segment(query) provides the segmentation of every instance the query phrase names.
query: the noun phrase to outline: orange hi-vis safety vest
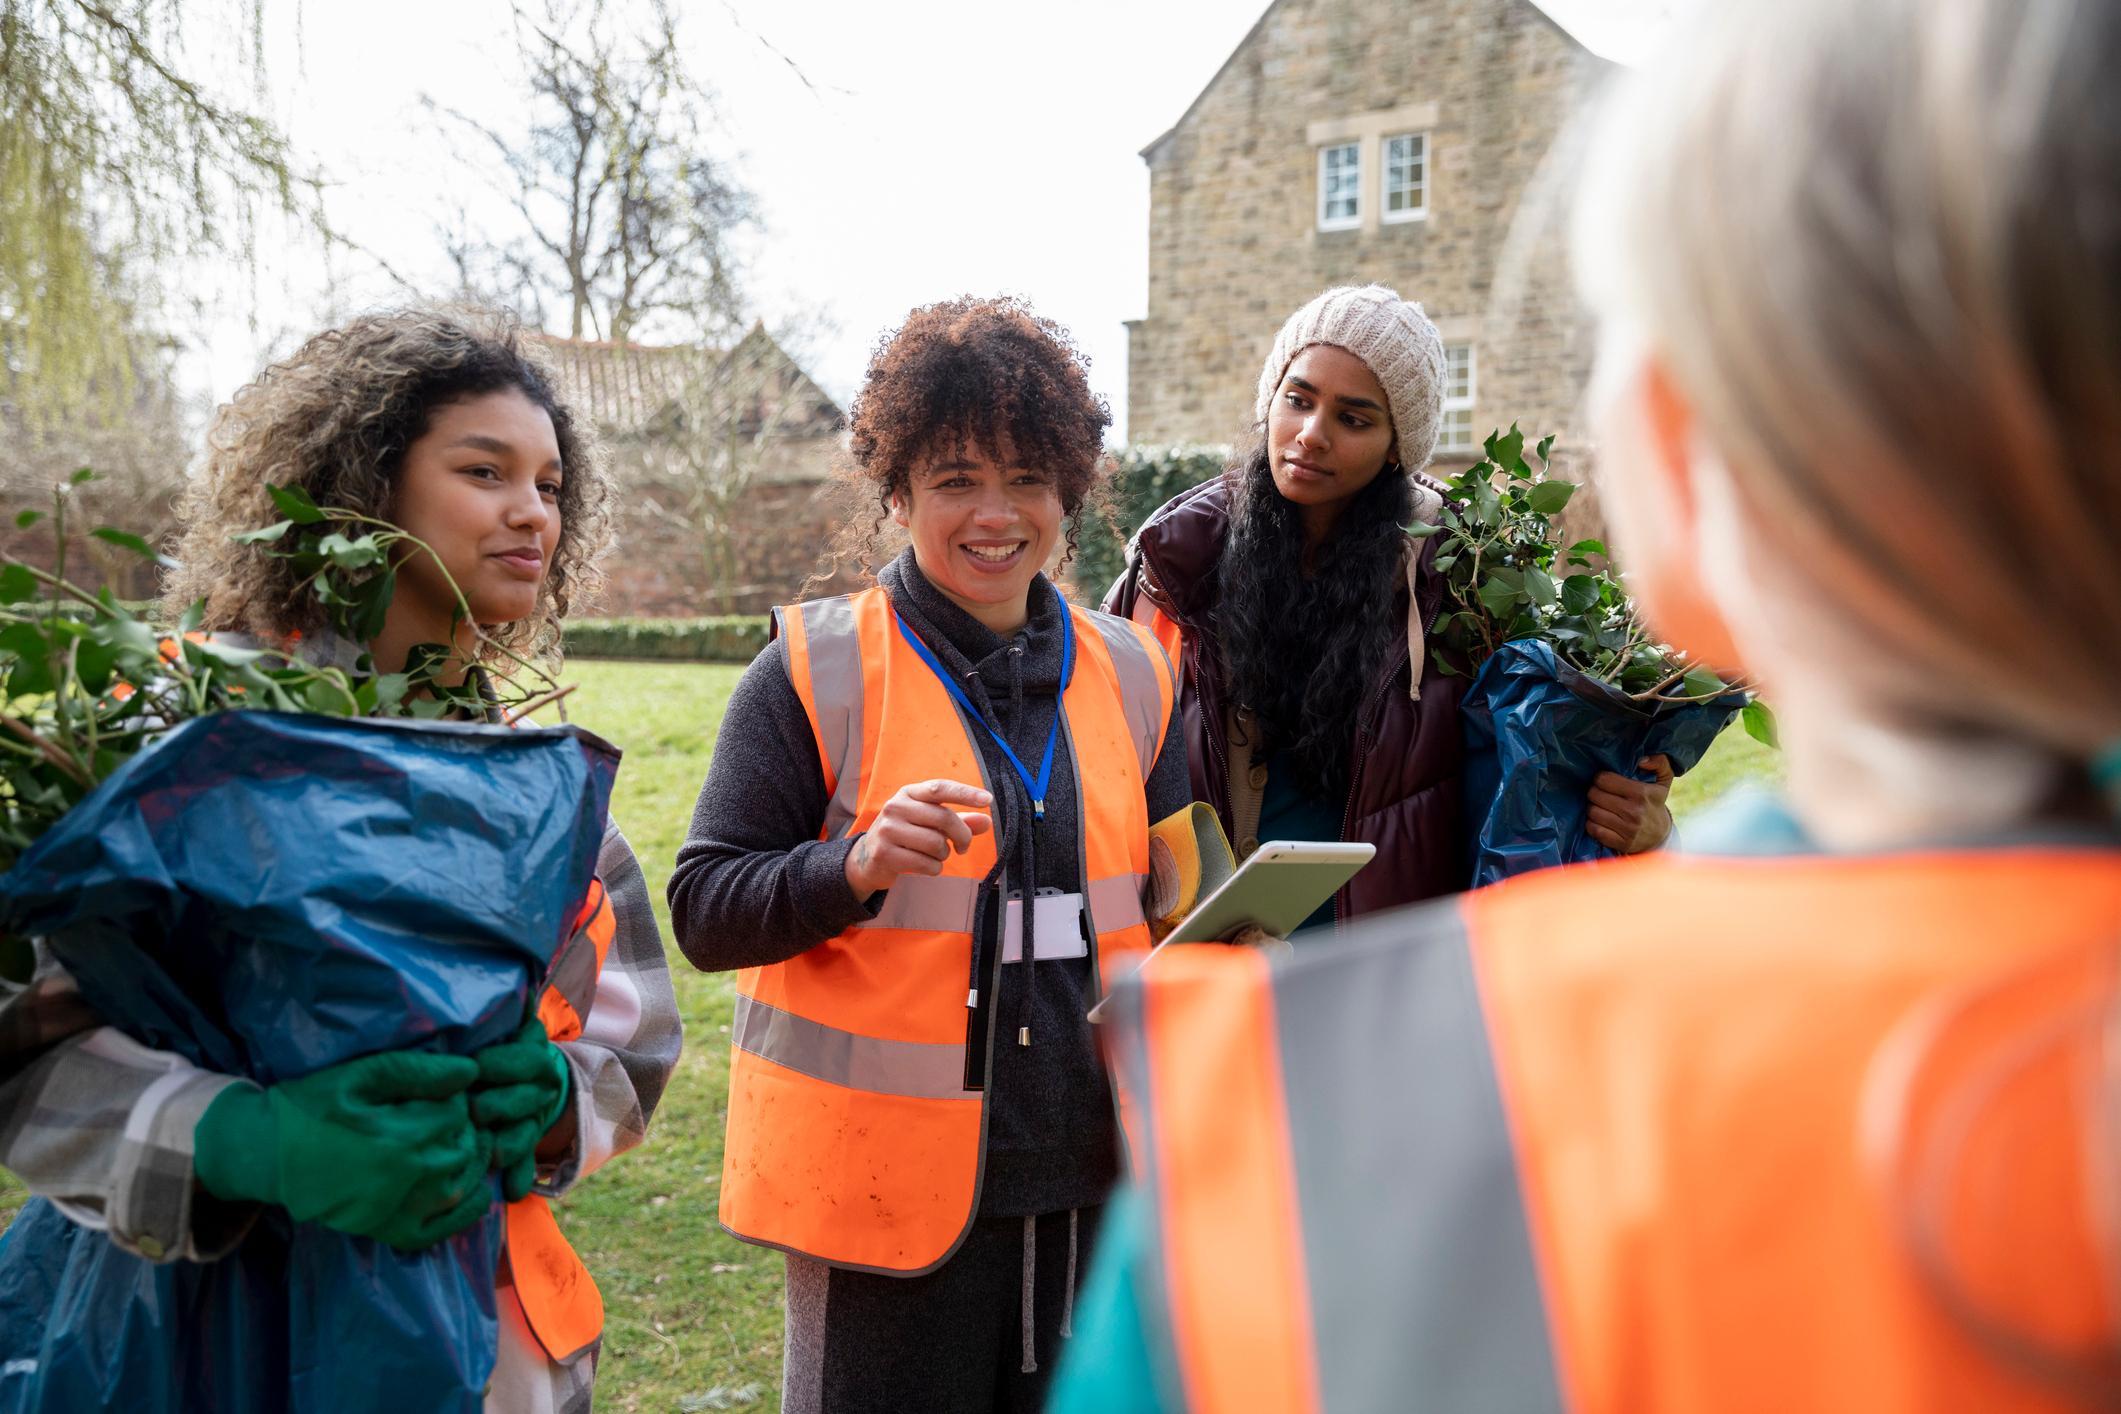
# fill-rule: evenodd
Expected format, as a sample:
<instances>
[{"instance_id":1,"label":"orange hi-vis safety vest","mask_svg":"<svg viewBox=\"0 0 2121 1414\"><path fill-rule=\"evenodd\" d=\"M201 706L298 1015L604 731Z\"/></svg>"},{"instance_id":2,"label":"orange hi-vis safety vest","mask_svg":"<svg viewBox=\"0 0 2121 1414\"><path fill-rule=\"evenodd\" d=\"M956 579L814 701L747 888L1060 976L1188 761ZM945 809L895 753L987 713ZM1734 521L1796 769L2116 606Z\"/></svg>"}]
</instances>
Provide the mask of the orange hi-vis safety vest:
<instances>
[{"instance_id":1,"label":"orange hi-vis safety vest","mask_svg":"<svg viewBox=\"0 0 2121 1414\"><path fill-rule=\"evenodd\" d=\"M1272 1411L1893 1411L2061 1409L2066 1384L2107 1408L2119 1397L2111 1278L2115 1084L2110 1046L2121 993L2121 848L2043 846L1844 858L1647 857L1542 873L1360 926L1274 965L1249 949L1170 949L1115 998L1120 1073L1141 1109L1150 1273L1138 1288L1168 1407L1220 1414Z\"/></svg>"},{"instance_id":2,"label":"orange hi-vis safety vest","mask_svg":"<svg viewBox=\"0 0 2121 1414\"><path fill-rule=\"evenodd\" d=\"M1148 595L1137 592L1130 617L1135 622L1145 628L1164 650L1174 668L1183 662L1184 633L1179 624L1149 599Z\"/></svg>"},{"instance_id":3,"label":"orange hi-vis safety vest","mask_svg":"<svg viewBox=\"0 0 2121 1414\"><path fill-rule=\"evenodd\" d=\"M601 1336L605 1317L601 1294L586 1267L562 1233L545 1197L533 1194L506 1205L506 1258L527 1324L554 1361L565 1361L585 1349ZM557 956L540 997L538 1014L555 1043L578 1038L615 936L616 918L602 882L593 880L572 937Z\"/></svg>"},{"instance_id":4,"label":"orange hi-vis safety vest","mask_svg":"<svg viewBox=\"0 0 2121 1414\"><path fill-rule=\"evenodd\" d=\"M949 857L939 876L903 875L886 891L878 914L788 960L739 972L719 1219L734 1236L841 1266L900 1276L929 1272L950 1257L972 1222L983 1169L986 1114L983 1091L968 1088L969 993L980 886L998 862L994 831ZM966 721L942 684L901 635L884 589L777 610L790 678L814 729L829 802L821 839L859 834L901 787L932 778L982 784L1001 800ZM1141 897L1150 867L1145 782L1161 749L1175 691L1169 666L1154 641L1121 620L1071 606L1076 637L1074 672L1062 696L1063 738L1078 786L1081 876L1093 961L1102 988L1133 967L1151 945ZM1001 967L999 946L980 994L997 995ZM1003 890L1027 885L1004 875Z\"/></svg>"}]
</instances>

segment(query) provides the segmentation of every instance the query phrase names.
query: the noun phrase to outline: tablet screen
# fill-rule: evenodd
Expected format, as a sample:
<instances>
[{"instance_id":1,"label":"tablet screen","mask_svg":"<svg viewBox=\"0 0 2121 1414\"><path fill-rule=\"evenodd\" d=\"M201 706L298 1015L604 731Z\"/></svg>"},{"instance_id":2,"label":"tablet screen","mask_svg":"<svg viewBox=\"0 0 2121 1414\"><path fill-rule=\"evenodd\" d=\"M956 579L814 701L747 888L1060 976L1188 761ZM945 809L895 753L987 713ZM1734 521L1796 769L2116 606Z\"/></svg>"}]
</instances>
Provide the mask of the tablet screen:
<instances>
[{"instance_id":1,"label":"tablet screen","mask_svg":"<svg viewBox=\"0 0 2121 1414\"><path fill-rule=\"evenodd\" d=\"M1261 845L1231 878L1195 908L1164 941L1169 942L1226 941L1247 927L1258 927L1275 937L1286 937L1375 855L1374 845L1336 842L1271 841Z\"/></svg>"}]
</instances>

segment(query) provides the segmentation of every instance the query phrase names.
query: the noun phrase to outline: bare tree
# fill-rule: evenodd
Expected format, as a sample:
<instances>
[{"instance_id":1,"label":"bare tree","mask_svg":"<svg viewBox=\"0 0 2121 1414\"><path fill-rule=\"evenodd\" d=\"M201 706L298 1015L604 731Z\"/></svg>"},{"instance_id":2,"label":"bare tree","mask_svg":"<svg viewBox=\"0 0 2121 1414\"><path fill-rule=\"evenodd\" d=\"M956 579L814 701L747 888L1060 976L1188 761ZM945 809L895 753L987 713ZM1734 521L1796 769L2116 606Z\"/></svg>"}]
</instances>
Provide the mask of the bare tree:
<instances>
[{"instance_id":1,"label":"bare tree","mask_svg":"<svg viewBox=\"0 0 2121 1414\"><path fill-rule=\"evenodd\" d=\"M754 218L750 194L707 152L711 99L683 62L675 16L664 0L646 0L639 30L622 29L604 0L519 0L514 14L530 100L530 120L523 130L504 131L427 100L500 158L507 195L522 228L512 238L482 247L465 241L453 255L466 292L490 291L525 313L564 306L569 335L629 342L643 334L671 341L720 343L739 327L740 305L731 237Z\"/></svg>"},{"instance_id":2,"label":"bare tree","mask_svg":"<svg viewBox=\"0 0 2121 1414\"><path fill-rule=\"evenodd\" d=\"M643 479L637 502L644 510L682 523L695 538L712 603L724 610L750 586L741 584L739 509L753 487L792 460L812 454L818 440L836 434L839 414L774 336L756 323L738 343L714 363L673 403L669 417L642 440L639 463Z\"/></svg>"}]
</instances>

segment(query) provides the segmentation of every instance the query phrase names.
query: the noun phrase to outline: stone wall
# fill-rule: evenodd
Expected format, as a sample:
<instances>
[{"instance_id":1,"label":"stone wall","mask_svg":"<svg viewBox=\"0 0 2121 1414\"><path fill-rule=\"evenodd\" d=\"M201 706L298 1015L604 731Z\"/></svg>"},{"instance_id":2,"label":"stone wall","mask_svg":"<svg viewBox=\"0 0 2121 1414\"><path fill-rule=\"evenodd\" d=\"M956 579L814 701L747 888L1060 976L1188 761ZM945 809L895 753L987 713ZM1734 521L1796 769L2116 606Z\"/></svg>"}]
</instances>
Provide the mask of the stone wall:
<instances>
[{"instance_id":1,"label":"stone wall","mask_svg":"<svg viewBox=\"0 0 2121 1414\"><path fill-rule=\"evenodd\" d=\"M1130 324L1129 437L1133 441L1234 440L1251 428L1259 365L1286 315L1328 285L1382 281L1423 305L1450 342L1471 341L1476 351L1475 437L1518 420L1533 437L1553 431L1573 445L1591 345L1562 260L1569 155L1547 156L1605 68L1525 0L1280 0L1178 124L1149 150L1151 208L1148 315ZM1428 217L1396 225L1378 222L1379 127L1428 132ZM1318 231L1318 144L1336 133L1365 131L1363 229Z\"/></svg>"}]
</instances>

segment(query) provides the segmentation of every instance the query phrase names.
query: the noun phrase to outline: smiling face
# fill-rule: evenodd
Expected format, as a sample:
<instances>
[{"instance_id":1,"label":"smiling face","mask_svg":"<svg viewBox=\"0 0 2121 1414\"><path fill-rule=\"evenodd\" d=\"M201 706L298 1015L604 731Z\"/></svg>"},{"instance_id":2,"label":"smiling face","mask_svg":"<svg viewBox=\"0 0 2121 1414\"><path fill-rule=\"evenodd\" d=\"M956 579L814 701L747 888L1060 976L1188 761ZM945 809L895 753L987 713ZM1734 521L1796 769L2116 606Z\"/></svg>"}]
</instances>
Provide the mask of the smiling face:
<instances>
[{"instance_id":1,"label":"smiling face","mask_svg":"<svg viewBox=\"0 0 2121 1414\"><path fill-rule=\"evenodd\" d=\"M432 547L441 561L416 551L402 563L385 639L417 634L405 642L449 642L448 625L456 604L449 580L461 589L475 622L491 626L528 617L536 607L540 586L556 552L563 527L558 504L563 470L551 416L523 393L512 388L443 405L433 410L424 433L408 448L397 478L391 518L399 527Z\"/></svg>"},{"instance_id":2,"label":"smiling face","mask_svg":"<svg viewBox=\"0 0 2121 1414\"><path fill-rule=\"evenodd\" d=\"M1267 437L1271 471L1278 493L1301 509L1308 541L1322 540L1347 502L1369 485L1392 459L1396 448L1386 393L1363 360L1335 345L1313 344L1300 352L1285 371L1267 415Z\"/></svg>"},{"instance_id":3,"label":"smiling face","mask_svg":"<svg viewBox=\"0 0 2121 1414\"><path fill-rule=\"evenodd\" d=\"M1012 632L1026 622L1028 587L1052 552L1064 514L1055 479L1042 471L999 463L980 449L970 447L923 463L911 472L908 490L893 502L894 521L909 531L917 563L924 576L954 602L999 634Z\"/></svg>"}]
</instances>

